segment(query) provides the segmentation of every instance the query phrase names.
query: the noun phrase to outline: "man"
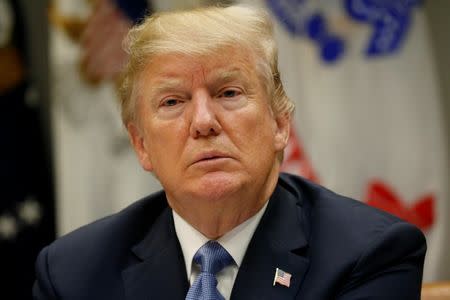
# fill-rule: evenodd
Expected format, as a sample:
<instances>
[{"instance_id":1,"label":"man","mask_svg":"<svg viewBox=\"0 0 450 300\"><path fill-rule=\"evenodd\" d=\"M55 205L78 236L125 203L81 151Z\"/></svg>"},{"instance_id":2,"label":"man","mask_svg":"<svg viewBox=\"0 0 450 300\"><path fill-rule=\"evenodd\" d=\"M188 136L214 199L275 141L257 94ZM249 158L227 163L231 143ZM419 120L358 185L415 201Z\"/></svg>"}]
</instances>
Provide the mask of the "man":
<instances>
[{"instance_id":1,"label":"man","mask_svg":"<svg viewBox=\"0 0 450 300\"><path fill-rule=\"evenodd\" d=\"M37 279L34 289L35 299L355 299L419 299L423 261L426 248L424 237L418 229L396 218L353 200L345 198L296 176L278 175L289 132L289 120L294 107L284 92L277 68L277 51L268 17L262 12L242 7L210 8L154 15L129 32L127 43L130 58L124 74L121 99L122 117L141 165L157 177L165 190L139 201L115 215L105 218L63 237L43 250L37 261Z\"/></svg>"}]
</instances>

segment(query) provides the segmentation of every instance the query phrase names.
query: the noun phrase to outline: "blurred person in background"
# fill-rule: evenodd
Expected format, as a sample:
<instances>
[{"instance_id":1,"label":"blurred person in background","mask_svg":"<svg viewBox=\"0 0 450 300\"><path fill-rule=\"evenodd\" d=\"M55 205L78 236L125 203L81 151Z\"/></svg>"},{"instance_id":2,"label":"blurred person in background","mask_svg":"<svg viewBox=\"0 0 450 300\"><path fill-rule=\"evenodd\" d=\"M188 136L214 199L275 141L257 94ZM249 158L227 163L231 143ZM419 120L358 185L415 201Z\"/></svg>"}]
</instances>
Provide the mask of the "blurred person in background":
<instances>
[{"instance_id":1,"label":"blurred person in background","mask_svg":"<svg viewBox=\"0 0 450 300\"><path fill-rule=\"evenodd\" d=\"M128 204L126 199L140 197L159 188L159 184L152 177L142 172L136 172L131 176L124 178L120 174L136 169L137 162L127 140L126 133L121 124L117 109L118 97L116 82L118 73L126 61L127 57L121 46L123 38L132 24L147 12L152 12L145 1L121 1L129 7L136 3L144 3L145 7L138 7L139 16L131 15L113 0L87 1L55 0L51 3L49 16L51 23L50 40L52 113L56 176L57 212L58 233L62 234L102 216L114 212Z\"/></svg>"}]
</instances>

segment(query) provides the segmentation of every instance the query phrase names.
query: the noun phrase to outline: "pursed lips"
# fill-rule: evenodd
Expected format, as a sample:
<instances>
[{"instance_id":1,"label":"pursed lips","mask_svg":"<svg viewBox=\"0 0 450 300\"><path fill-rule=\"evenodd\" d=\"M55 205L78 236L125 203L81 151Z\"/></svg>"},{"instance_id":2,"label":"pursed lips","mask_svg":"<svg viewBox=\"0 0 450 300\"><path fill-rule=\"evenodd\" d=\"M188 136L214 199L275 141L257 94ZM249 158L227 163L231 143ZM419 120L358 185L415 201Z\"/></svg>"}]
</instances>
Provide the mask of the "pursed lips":
<instances>
[{"instance_id":1,"label":"pursed lips","mask_svg":"<svg viewBox=\"0 0 450 300\"><path fill-rule=\"evenodd\" d=\"M231 156L223 153L222 152L212 151L207 151L209 152L204 152L196 156L194 160L193 161L192 165L200 162L207 161L224 158L231 158Z\"/></svg>"}]
</instances>

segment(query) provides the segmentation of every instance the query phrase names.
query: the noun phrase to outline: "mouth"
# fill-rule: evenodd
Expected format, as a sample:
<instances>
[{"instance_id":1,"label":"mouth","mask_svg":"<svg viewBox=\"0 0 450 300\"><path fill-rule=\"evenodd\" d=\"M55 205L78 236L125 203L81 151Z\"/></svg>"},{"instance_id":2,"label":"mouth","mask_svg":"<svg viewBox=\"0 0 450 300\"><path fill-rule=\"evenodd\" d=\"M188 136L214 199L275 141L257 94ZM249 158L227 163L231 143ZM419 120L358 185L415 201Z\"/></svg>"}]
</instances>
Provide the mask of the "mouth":
<instances>
[{"instance_id":1,"label":"mouth","mask_svg":"<svg viewBox=\"0 0 450 300\"><path fill-rule=\"evenodd\" d=\"M231 158L230 156L222 153L216 152L204 152L206 153L202 153L195 158L193 163L191 164L204 163L213 162L217 162L222 160Z\"/></svg>"}]
</instances>

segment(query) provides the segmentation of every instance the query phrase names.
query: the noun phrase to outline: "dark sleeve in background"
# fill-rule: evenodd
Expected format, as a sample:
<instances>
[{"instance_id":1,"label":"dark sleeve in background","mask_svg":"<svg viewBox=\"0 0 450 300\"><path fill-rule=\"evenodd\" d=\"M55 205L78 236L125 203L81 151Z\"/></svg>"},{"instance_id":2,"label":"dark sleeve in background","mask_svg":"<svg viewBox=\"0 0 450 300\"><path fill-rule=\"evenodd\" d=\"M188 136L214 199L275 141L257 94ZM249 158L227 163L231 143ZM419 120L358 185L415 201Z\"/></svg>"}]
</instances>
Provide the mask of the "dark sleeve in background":
<instances>
[{"instance_id":1,"label":"dark sleeve in background","mask_svg":"<svg viewBox=\"0 0 450 300\"><path fill-rule=\"evenodd\" d=\"M54 196L52 175L48 83L48 31L46 11L47 0L9 0L14 19L13 37L8 46L17 53L25 72L20 82L0 91L1 108L0 113L0 135L1 139L0 156L1 163L0 178L2 194L0 204L0 265L1 299L31 299L31 290L34 280L34 263L40 249L55 239ZM0 69L1 75L9 76L11 70Z\"/></svg>"},{"instance_id":2,"label":"dark sleeve in background","mask_svg":"<svg viewBox=\"0 0 450 300\"><path fill-rule=\"evenodd\" d=\"M145 0L111 0L114 1L119 9L135 24L139 23L147 15L152 11L151 7L149 5L149 1Z\"/></svg>"}]
</instances>

